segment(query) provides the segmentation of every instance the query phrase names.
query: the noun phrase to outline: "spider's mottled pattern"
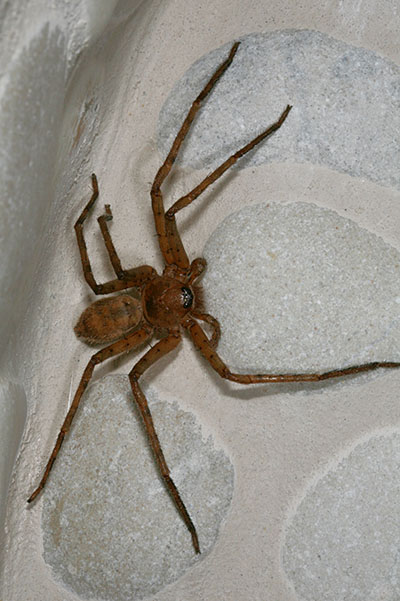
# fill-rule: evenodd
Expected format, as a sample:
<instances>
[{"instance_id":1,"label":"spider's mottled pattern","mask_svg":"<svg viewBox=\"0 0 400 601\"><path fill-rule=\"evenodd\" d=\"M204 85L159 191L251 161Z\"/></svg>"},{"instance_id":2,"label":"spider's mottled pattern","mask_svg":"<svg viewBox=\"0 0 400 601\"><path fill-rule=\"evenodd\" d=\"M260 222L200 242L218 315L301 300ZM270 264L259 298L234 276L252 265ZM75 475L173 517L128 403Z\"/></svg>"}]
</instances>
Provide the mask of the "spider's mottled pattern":
<instances>
[{"instance_id":1,"label":"spider's mottled pattern","mask_svg":"<svg viewBox=\"0 0 400 601\"><path fill-rule=\"evenodd\" d=\"M225 161L190 192L178 200L165 212L161 187L173 166L181 146L202 103L233 60L239 46L238 42L233 45L228 57L219 67L193 103L178 133L166 158L156 175L151 190L152 205L156 230L165 265L162 275L158 275L153 267L146 265L126 270L122 267L109 232L107 222L112 219L111 208L106 204L105 213L98 220L109 257L117 278L102 284L95 282L83 234L83 225L99 194L96 175L92 175L93 194L76 223L75 228L85 279L96 295L105 295L134 288L140 292L140 301L126 293L93 302L82 314L75 328L75 333L89 343L107 343L106 347L93 354L87 364L39 485L27 501L32 502L44 487L64 439L69 430L82 396L92 376L95 366L112 357L129 351L150 340L155 331L162 330L166 333L134 366L129 375L133 396L141 415L158 468L178 511L191 534L194 550L199 553L200 547L196 528L171 477L153 422L147 401L139 385L139 380L146 370L180 343L183 329L187 332L196 347L214 370L223 378L243 384L278 382L303 382L318 381L372 370L380 367L391 368L400 367L400 362L377 362L320 373L280 374L239 374L231 372L216 351L220 335L219 321L204 311L200 286L196 282L206 267L204 258L197 258L190 262L180 237L175 218L176 213L191 203L230 168L234 163L282 125L291 110L291 106L287 106L277 121ZM213 333L207 336L198 322L205 322Z\"/></svg>"}]
</instances>

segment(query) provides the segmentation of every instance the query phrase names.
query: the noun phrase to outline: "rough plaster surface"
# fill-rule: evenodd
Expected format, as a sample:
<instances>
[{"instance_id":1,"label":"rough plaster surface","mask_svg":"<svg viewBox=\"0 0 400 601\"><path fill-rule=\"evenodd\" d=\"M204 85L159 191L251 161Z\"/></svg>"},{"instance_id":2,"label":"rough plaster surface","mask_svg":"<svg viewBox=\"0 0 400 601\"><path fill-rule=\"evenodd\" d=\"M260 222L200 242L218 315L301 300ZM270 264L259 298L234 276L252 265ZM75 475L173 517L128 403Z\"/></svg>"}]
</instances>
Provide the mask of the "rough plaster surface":
<instances>
[{"instance_id":1,"label":"rough plaster surface","mask_svg":"<svg viewBox=\"0 0 400 601\"><path fill-rule=\"evenodd\" d=\"M263 205L249 206L227 217L213 233L206 245L204 255L209 263L203 282L208 311L219 319L222 329L219 351L232 367L244 371L281 373L293 371L320 371L377 360L400 360L400 253L381 239L347 219L330 210L305 203L280 204L269 202Z\"/></svg>"},{"instance_id":2,"label":"rough plaster surface","mask_svg":"<svg viewBox=\"0 0 400 601\"><path fill-rule=\"evenodd\" d=\"M38 0L31 2L17 0L11 3L3 2L0 7L0 133L1 140L0 163L0 251L2 258L0 266L0 399L2 420L0 442L0 557L3 549L3 511L16 452L22 436L26 412L26 399L29 395L28 375L24 370L22 357L32 325L30 318L35 294L39 285L37 279L40 261L46 253L50 236L49 219L54 192L54 172L68 76L75 65L77 57L87 43L102 31L116 2L105 2L103 8L90 21L85 19L92 4L91 0L61 3ZM18 346L18 336L23 339L22 348Z\"/></svg>"},{"instance_id":3,"label":"rough plaster surface","mask_svg":"<svg viewBox=\"0 0 400 601\"><path fill-rule=\"evenodd\" d=\"M6 491L7 489L13 466L18 449L20 435L26 416L26 400L23 387L17 383L11 382L1 382L0 393L0 440L6 441L5 450L0 456L0 491ZM0 494L0 524L3 523L6 505L6 494ZM15 401L12 403L8 402L11 397Z\"/></svg>"},{"instance_id":4,"label":"rough plaster surface","mask_svg":"<svg viewBox=\"0 0 400 601\"><path fill-rule=\"evenodd\" d=\"M318 32L293 30L269 32L240 37L241 44L232 64L212 92L190 133L190 138L179 158L180 163L198 168L215 166L278 118L287 104L293 104L288 123L246 158L238 163L239 167L259 165L264 162L290 160L324 164L331 168L388 185L400 186L398 165L400 160L400 114L398 110L400 99L400 70L397 65L364 48L357 48ZM226 44L195 62L175 86L165 103L160 114L158 139L162 152L166 154L189 106L208 80L211 74L227 55L231 44Z\"/></svg>"},{"instance_id":5,"label":"rough plaster surface","mask_svg":"<svg viewBox=\"0 0 400 601\"><path fill-rule=\"evenodd\" d=\"M189 534L159 476L138 414L135 409L128 379L123 376L108 376L91 387L69 437L60 454L44 497L42 520L45 561L52 567L55 577L83 598L95 598L113 601L128 601L149 596L180 577L191 566L207 556L216 540L221 524L228 510L233 492L233 468L225 454L215 449L211 437L204 438L194 416L179 409L177 404L158 400L153 390L146 393L171 475L179 490L198 531L201 550L201 556L195 555Z\"/></svg>"},{"instance_id":6,"label":"rough plaster surface","mask_svg":"<svg viewBox=\"0 0 400 601\"><path fill-rule=\"evenodd\" d=\"M5 301L10 291L16 289L15 278L21 277L27 267L27 254L34 252L36 239L35 235L43 221L43 217L34 204L25 202L32 190L48 200L50 173L38 170L32 159L32 147L35 146L36 157L42 166L50 163L57 147L57 138L54 134L56 122L60 120L65 70L65 40L61 29L51 29L47 24L20 54L12 72L9 76L0 107L3 117L0 122L0 135L7 152L6 159L1 162L1 186L0 191L4 205L0 229L0 245L9 242L8 261L1 261L0 278L3 283L1 296ZM2 321L2 326L5 330L4 336L9 335L10 323ZM20 112L15 112L14 108L17 103L20 107ZM25 178L20 178L20 172L23 167ZM25 245L16 243L23 237ZM14 238L9 240L10 232L13 232ZM42 110L45 103L48 111Z\"/></svg>"},{"instance_id":7,"label":"rough plaster surface","mask_svg":"<svg viewBox=\"0 0 400 601\"><path fill-rule=\"evenodd\" d=\"M308 489L287 526L282 552L283 566L299 597L308 601L322 600L327 601L398 601L400 593L400 553L399 546L400 532L399 509L400 467L400 433L397 431L374 436L356 446L323 476Z\"/></svg>"}]
</instances>

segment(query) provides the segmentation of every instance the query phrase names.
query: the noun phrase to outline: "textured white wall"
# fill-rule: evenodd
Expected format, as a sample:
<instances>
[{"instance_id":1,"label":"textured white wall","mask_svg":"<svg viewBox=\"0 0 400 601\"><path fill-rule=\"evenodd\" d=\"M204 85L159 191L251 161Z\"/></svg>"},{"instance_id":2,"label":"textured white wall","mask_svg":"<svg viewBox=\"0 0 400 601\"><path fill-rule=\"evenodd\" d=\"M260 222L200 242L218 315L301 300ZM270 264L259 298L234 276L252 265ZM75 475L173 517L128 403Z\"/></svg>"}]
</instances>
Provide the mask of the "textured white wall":
<instances>
[{"instance_id":1,"label":"textured white wall","mask_svg":"<svg viewBox=\"0 0 400 601\"><path fill-rule=\"evenodd\" d=\"M80 52L97 38L109 20L116 3L110 0L100 3L91 1L55 2L18 0L12 3L4 3L1 12L0 54L1 58L0 103L0 131L1 143L0 166L0 292L0 514L1 534L10 473L24 425L26 410L24 378L29 375L29 369L20 362L30 329L30 303L39 283L35 278L39 266L49 251L49 230L55 191L54 175L65 98L69 78ZM40 347L35 352L40 355Z\"/></svg>"}]
</instances>

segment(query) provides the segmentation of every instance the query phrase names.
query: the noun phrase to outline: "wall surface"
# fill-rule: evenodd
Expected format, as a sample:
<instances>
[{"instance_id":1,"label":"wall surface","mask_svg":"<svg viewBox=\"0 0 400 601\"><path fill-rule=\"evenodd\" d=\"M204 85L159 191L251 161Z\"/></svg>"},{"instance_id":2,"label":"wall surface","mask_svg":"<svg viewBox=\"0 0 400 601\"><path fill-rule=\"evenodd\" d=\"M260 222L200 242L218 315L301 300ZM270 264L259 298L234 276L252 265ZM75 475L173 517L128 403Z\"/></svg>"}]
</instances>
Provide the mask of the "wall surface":
<instances>
[{"instance_id":1,"label":"wall surface","mask_svg":"<svg viewBox=\"0 0 400 601\"><path fill-rule=\"evenodd\" d=\"M82 278L73 225L91 193L90 174L96 172L100 185L99 216L107 202L113 210L112 235L124 267L146 264L163 269L151 214L149 191L155 174L189 105L236 39L242 40L236 58L204 107L164 191L167 203L187 193L219 163L274 121L289 102L294 106L281 129L176 219L190 259L205 255L210 265L204 281L206 306L222 322L221 356L239 372L319 371L372 361L399 361L400 288L399 257L400 195L398 173L399 16L394 1L276 3L206 2L149 0L144 2L72 3L18 2L2 7L1 98L1 212L2 284L1 307L2 347L0 412L1 480L0 518L5 520L1 598L5 601L75 601L83 599L178 601L238 601L242 599L394 601L400 596L400 572L398 554L399 372L391 369L325 383L242 387L220 380L185 337L179 350L162 360L143 378L170 466L197 527L203 554L195 557L189 536L151 465L145 440L126 404L125 380L109 374L126 374L147 347L97 368L96 383L83 400L84 407L59 456L45 492L28 509L26 499L37 484L83 370L94 351L75 338L72 328L93 295ZM84 231L98 282L113 278L94 218Z\"/></svg>"}]
</instances>

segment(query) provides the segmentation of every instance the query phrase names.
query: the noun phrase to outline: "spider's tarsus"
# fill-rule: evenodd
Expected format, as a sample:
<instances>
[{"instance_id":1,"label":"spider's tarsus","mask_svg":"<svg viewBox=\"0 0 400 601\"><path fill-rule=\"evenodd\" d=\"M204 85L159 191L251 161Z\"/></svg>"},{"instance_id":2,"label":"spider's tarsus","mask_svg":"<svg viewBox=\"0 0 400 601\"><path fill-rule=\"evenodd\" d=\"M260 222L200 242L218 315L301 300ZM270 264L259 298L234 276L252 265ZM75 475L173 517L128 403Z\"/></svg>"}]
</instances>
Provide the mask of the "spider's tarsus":
<instances>
[{"instance_id":1,"label":"spider's tarsus","mask_svg":"<svg viewBox=\"0 0 400 601\"><path fill-rule=\"evenodd\" d=\"M105 209L105 213L102 217L107 221L111 221L113 218L113 217L110 205L108 204L106 204L104 205Z\"/></svg>"},{"instance_id":2,"label":"spider's tarsus","mask_svg":"<svg viewBox=\"0 0 400 601\"><path fill-rule=\"evenodd\" d=\"M93 192L98 193L98 182L97 177L93 172L91 176L91 177Z\"/></svg>"},{"instance_id":3,"label":"spider's tarsus","mask_svg":"<svg viewBox=\"0 0 400 601\"><path fill-rule=\"evenodd\" d=\"M199 547L199 542L196 530L194 529L190 531L192 539L192 543L196 554L201 554L200 545Z\"/></svg>"},{"instance_id":4,"label":"spider's tarsus","mask_svg":"<svg viewBox=\"0 0 400 601\"><path fill-rule=\"evenodd\" d=\"M28 505L29 504L33 502L38 495L40 491L36 490L35 490L27 500Z\"/></svg>"}]
</instances>

